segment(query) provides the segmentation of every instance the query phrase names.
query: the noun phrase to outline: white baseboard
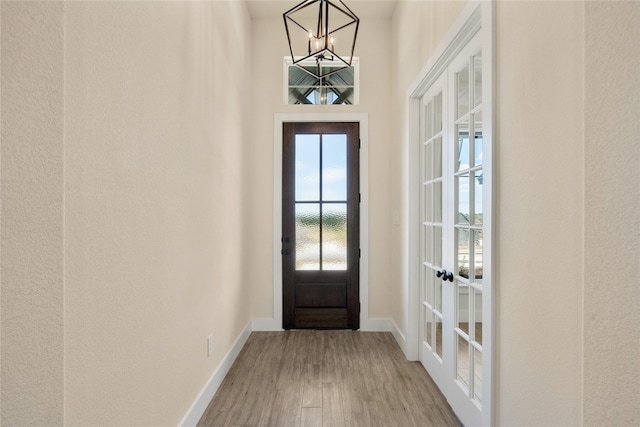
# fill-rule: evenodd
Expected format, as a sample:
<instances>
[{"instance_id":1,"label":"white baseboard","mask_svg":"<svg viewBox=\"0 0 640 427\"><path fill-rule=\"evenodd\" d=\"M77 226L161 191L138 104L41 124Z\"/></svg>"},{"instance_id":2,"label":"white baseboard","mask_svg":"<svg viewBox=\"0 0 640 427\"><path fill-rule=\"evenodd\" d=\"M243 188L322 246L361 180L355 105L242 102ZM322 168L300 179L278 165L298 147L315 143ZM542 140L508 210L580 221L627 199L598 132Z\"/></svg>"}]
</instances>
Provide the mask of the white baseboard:
<instances>
[{"instance_id":1,"label":"white baseboard","mask_svg":"<svg viewBox=\"0 0 640 427\"><path fill-rule=\"evenodd\" d=\"M202 390L181 421L178 427L187 427L196 426L209 404L247 340L252 330L252 322L249 322L222 361Z\"/></svg>"},{"instance_id":2,"label":"white baseboard","mask_svg":"<svg viewBox=\"0 0 640 427\"><path fill-rule=\"evenodd\" d=\"M282 325L277 322L276 319L270 318L253 318L251 324L252 322L252 331L282 331Z\"/></svg>"},{"instance_id":3,"label":"white baseboard","mask_svg":"<svg viewBox=\"0 0 640 427\"><path fill-rule=\"evenodd\" d=\"M391 323L392 323L391 319L385 318L371 318L369 319L362 319L360 327L360 330L364 332L391 332Z\"/></svg>"},{"instance_id":4,"label":"white baseboard","mask_svg":"<svg viewBox=\"0 0 640 427\"><path fill-rule=\"evenodd\" d=\"M396 340L398 344L407 358L409 359L407 352L407 343L405 335L402 333L396 324L392 319L389 319L390 324L391 328L391 332Z\"/></svg>"}]
</instances>

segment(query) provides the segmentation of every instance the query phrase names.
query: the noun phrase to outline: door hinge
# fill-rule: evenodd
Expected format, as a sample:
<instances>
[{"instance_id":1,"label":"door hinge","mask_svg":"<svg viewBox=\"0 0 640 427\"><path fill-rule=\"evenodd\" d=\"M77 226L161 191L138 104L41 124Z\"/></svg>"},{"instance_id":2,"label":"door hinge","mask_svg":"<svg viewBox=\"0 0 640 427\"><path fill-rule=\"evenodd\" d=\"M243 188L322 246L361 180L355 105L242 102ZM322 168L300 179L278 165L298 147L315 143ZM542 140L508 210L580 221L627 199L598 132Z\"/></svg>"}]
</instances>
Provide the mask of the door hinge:
<instances>
[{"instance_id":1,"label":"door hinge","mask_svg":"<svg viewBox=\"0 0 640 427\"><path fill-rule=\"evenodd\" d=\"M359 258L361 258L361 249L359 249Z\"/></svg>"},{"instance_id":2,"label":"door hinge","mask_svg":"<svg viewBox=\"0 0 640 427\"><path fill-rule=\"evenodd\" d=\"M359 139L358 142L358 147L360 150L361 146L361 139Z\"/></svg>"},{"instance_id":3,"label":"door hinge","mask_svg":"<svg viewBox=\"0 0 640 427\"><path fill-rule=\"evenodd\" d=\"M361 311L361 303L359 303L359 314Z\"/></svg>"},{"instance_id":4,"label":"door hinge","mask_svg":"<svg viewBox=\"0 0 640 427\"><path fill-rule=\"evenodd\" d=\"M361 203L361 193L359 193L359 203Z\"/></svg>"}]
</instances>

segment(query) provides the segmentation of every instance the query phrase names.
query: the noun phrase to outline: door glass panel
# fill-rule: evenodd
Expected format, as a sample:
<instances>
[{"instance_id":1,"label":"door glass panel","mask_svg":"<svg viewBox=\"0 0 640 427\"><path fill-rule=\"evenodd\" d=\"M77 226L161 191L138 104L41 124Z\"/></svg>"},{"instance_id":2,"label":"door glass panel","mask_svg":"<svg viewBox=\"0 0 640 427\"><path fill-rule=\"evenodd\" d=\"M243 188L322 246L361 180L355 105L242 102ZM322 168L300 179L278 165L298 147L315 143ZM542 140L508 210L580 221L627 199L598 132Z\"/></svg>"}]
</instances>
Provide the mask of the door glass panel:
<instances>
[{"instance_id":1,"label":"door glass panel","mask_svg":"<svg viewBox=\"0 0 640 427\"><path fill-rule=\"evenodd\" d=\"M458 334L457 335L457 377L468 389L469 385L469 345L468 341Z\"/></svg>"},{"instance_id":2,"label":"door glass panel","mask_svg":"<svg viewBox=\"0 0 640 427\"><path fill-rule=\"evenodd\" d=\"M429 181L433 179L433 172L434 174L433 165L433 144L428 142L425 146L425 159L424 180Z\"/></svg>"},{"instance_id":3,"label":"door glass panel","mask_svg":"<svg viewBox=\"0 0 640 427\"><path fill-rule=\"evenodd\" d=\"M347 136L344 134L325 134L322 138L322 192L324 201L347 201Z\"/></svg>"},{"instance_id":4,"label":"door glass panel","mask_svg":"<svg viewBox=\"0 0 640 427\"><path fill-rule=\"evenodd\" d=\"M474 164L477 165L483 164L483 135L482 130L483 126L482 119L482 112L480 109L474 116Z\"/></svg>"},{"instance_id":5,"label":"door glass panel","mask_svg":"<svg viewBox=\"0 0 640 427\"><path fill-rule=\"evenodd\" d=\"M429 139L433 136L433 106L432 102L428 102L425 107L424 128L424 139L425 141Z\"/></svg>"},{"instance_id":6,"label":"door glass panel","mask_svg":"<svg viewBox=\"0 0 640 427\"><path fill-rule=\"evenodd\" d=\"M465 332L468 336L469 332L469 287L465 283L461 282L457 282L458 293L457 297L458 303L458 328Z\"/></svg>"},{"instance_id":7,"label":"door glass panel","mask_svg":"<svg viewBox=\"0 0 640 427\"><path fill-rule=\"evenodd\" d=\"M425 341L428 345L432 347L433 346L432 335L433 320L433 315L431 311L427 310L426 314L427 318L425 326Z\"/></svg>"},{"instance_id":8,"label":"door glass panel","mask_svg":"<svg viewBox=\"0 0 640 427\"><path fill-rule=\"evenodd\" d=\"M483 225L483 174L482 170L475 172L474 179L474 224L479 225Z\"/></svg>"},{"instance_id":9,"label":"door glass panel","mask_svg":"<svg viewBox=\"0 0 640 427\"><path fill-rule=\"evenodd\" d=\"M469 130L469 125L468 121L466 121L456 126L457 131L458 149L456 166L456 170L463 170L469 168L470 162Z\"/></svg>"},{"instance_id":10,"label":"door glass panel","mask_svg":"<svg viewBox=\"0 0 640 427\"><path fill-rule=\"evenodd\" d=\"M442 93L440 93L434 97L434 135L442 131L443 127L442 120L443 116L442 112L443 110L442 97Z\"/></svg>"},{"instance_id":11,"label":"door glass panel","mask_svg":"<svg viewBox=\"0 0 640 427\"><path fill-rule=\"evenodd\" d=\"M320 135L314 134L297 134L295 137L295 197L296 201L319 201L320 175Z\"/></svg>"},{"instance_id":12,"label":"door glass panel","mask_svg":"<svg viewBox=\"0 0 640 427\"><path fill-rule=\"evenodd\" d=\"M440 278L436 277L435 279L434 277L434 307L437 311L442 312L442 278Z\"/></svg>"},{"instance_id":13,"label":"door glass panel","mask_svg":"<svg viewBox=\"0 0 640 427\"><path fill-rule=\"evenodd\" d=\"M438 226L434 226L433 229L434 254L433 265L439 267L443 265L442 262L442 227Z\"/></svg>"},{"instance_id":14,"label":"door glass panel","mask_svg":"<svg viewBox=\"0 0 640 427\"><path fill-rule=\"evenodd\" d=\"M482 402L482 352L474 347L474 397L477 401Z\"/></svg>"},{"instance_id":15,"label":"door glass panel","mask_svg":"<svg viewBox=\"0 0 640 427\"><path fill-rule=\"evenodd\" d=\"M442 223L442 182L435 182L433 185L433 205L434 215L433 222L438 223Z\"/></svg>"},{"instance_id":16,"label":"door glass panel","mask_svg":"<svg viewBox=\"0 0 640 427\"><path fill-rule=\"evenodd\" d=\"M457 274L465 279L469 279L470 256L469 255L469 229L457 229L457 254L458 258L457 269Z\"/></svg>"},{"instance_id":17,"label":"door glass panel","mask_svg":"<svg viewBox=\"0 0 640 427\"><path fill-rule=\"evenodd\" d=\"M458 184L458 211L457 224L469 224L470 214L470 208L469 204L470 200L470 177L469 173L467 173L462 175L457 178Z\"/></svg>"},{"instance_id":18,"label":"door glass panel","mask_svg":"<svg viewBox=\"0 0 640 427\"><path fill-rule=\"evenodd\" d=\"M295 260L296 270L319 270L320 266L320 205L317 203L296 203L295 208L295 230L296 234L295 245Z\"/></svg>"},{"instance_id":19,"label":"door glass panel","mask_svg":"<svg viewBox=\"0 0 640 427\"><path fill-rule=\"evenodd\" d=\"M436 319L435 330L435 352L441 359L443 354L442 351L442 319L437 316L434 318Z\"/></svg>"},{"instance_id":20,"label":"door glass panel","mask_svg":"<svg viewBox=\"0 0 640 427\"><path fill-rule=\"evenodd\" d=\"M474 238L474 277L476 283L482 283L483 273L483 234L482 230L473 230Z\"/></svg>"},{"instance_id":21,"label":"door glass panel","mask_svg":"<svg viewBox=\"0 0 640 427\"><path fill-rule=\"evenodd\" d=\"M433 179L442 178L442 137L436 137L433 142L433 158L434 162L433 169Z\"/></svg>"},{"instance_id":22,"label":"door glass panel","mask_svg":"<svg viewBox=\"0 0 640 427\"><path fill-rule=\"evenodd\" d=\"M481 51L473 58L474 70L474 108L482 103L482 60Z\"/></svg>"},{"instance_id":23,"label":"door glass panel","mask_svg":"<svg viewBox=\"0 0 640 427\"><path fill-rule=\"evenodd\" d=\"M475 334L474 339L478 344L482 345L482 290L475 290L474 295L475 293L474 304L474 313L475 325L474 332Z\"/></svg>"},{"instance_id":24,"label":"door glass panel","mask_svg":"<svg viewBox=\"0 0 640 427\"><path fill-rule=\"evenodd\" d=\"M432 213L433 209L432 188L432 184L426 184L424 187L424 198L425 202L424 211L424 221L430 223L433 221L433 217Z\"/></svg>"},{"instance_id":25,"label":"door glass panel","mask_svg":"<svg viewBox=\"0 0 640 427\"><path fill-rule=\"evenodd\" d=\"M342 203L328 204L323 204L322 227L322 270L347 270L347 203Z\"/></svg>"},{"instance_id":26,"label":"door glass panel","mask_svg":"<svg viewBox=\"0 0 640 427\"><path fill-rule=\"evenodd\" d=\"M433 247L432 236L433 232L432 227L433 226L428 225L424 226L425 232L424 252L425 260L423 260L430 264L433 264Z\"/></svg>"},{"instance_id":27,"label":"door glass panel","mask_svg":"<svg viewBox=\"0 0 640 427\"><path fill-rule=\"evenodd\" d=\"M425 302L431 306L433 305L433 283L434 271L430 267L424 266L424 270L425 278L424 276L425 288Z\"/></svg>"},{"instance_id":28,"label":"door glass panel","mask_svg":"<svg viewBox=\"0 0 640 427\"><path fill-rule=\"evenodd\" d=\"M464 115L469 112L469 67L467 64L460 72L456 73L457 88L457 109L456 107L457 114L456 118L459 119Z\"/></svg>"}]
</instances>

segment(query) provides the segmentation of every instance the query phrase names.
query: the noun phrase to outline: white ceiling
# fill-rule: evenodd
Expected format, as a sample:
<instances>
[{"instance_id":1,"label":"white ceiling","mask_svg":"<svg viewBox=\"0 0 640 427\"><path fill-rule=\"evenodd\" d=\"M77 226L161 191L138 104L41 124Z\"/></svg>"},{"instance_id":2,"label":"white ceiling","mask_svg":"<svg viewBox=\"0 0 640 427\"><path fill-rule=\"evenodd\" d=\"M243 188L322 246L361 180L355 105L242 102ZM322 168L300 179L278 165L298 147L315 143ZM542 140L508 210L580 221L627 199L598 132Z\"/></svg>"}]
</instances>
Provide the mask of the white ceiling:
<instances>
[{"instance_id":1,"label":"white ceiling","mask_svg":"<svg viewBox=\"0 0 640 427\"><path fill-rule=\"evenodd\" d=\"M348 7L360 18L391 18L396 5L397 0L343 0ZM303 0L246 0L248 6L249 12L252 18L269 18L282 17L282 14L300 3Z\"/></svg>"}]
</instances>

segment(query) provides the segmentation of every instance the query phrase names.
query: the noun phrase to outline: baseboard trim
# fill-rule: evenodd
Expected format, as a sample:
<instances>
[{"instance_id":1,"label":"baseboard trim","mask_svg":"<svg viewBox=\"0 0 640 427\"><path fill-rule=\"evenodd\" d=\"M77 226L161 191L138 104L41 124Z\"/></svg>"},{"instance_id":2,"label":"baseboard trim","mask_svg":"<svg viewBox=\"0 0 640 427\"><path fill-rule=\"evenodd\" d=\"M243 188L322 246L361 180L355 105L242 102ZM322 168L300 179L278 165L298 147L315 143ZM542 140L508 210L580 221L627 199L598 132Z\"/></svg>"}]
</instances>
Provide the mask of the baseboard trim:
<instances>
[{"instance_id":1,"label":"baseboard trim","mask_svg":"<svg viewBox=\"0 0 640 427\"><path fill-rule=\"evenodd\" d=\"M407 353L407 341L405 336L400 330L395 322L391 319L389 319L390 325L390 329L392 334L405 355L406 358L410 360Z\"/></svg>"},{"instance_id":2,"label":"baseboard trim","mask_svg":"<svg viewBox=\"0 0 640 427\"><path fill-rule=\"evenodd\" d=\"M391 332L391 319L385 318L371 318L369 319L362 319L360 327L360 330L364 332Z\"/></svg>"},{"instance_id":3,"label":"baseboard trim","mask_svg":"<svg viewBox=\"0 0 640 427\"><path fill-rule=\"evenodd\" d=\"M242 332L202 390L181 421L178 427L187 427L196 426L198 422L204 413L208 405L217 391L228 372L247 340L252 331L252 322L250 321Z\"/></svg>"},{"instance_id":4,"label":"baseboard trim","mask_svg":"<svg viewBox=\"0 0 640 427\"><path fill-rule=\"evenodd\" d=\"M252 331L266 331L264 332L273 331L282 331L282 325L277 322L275 318L255 318L251 320L252 327Z\"/></svg>"}]
</instances>

